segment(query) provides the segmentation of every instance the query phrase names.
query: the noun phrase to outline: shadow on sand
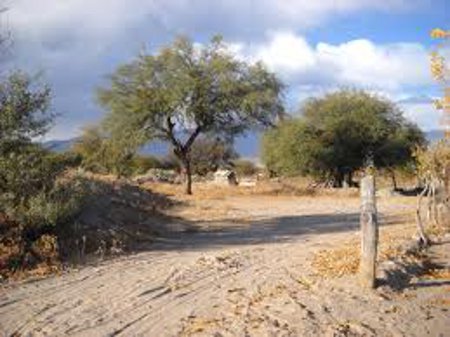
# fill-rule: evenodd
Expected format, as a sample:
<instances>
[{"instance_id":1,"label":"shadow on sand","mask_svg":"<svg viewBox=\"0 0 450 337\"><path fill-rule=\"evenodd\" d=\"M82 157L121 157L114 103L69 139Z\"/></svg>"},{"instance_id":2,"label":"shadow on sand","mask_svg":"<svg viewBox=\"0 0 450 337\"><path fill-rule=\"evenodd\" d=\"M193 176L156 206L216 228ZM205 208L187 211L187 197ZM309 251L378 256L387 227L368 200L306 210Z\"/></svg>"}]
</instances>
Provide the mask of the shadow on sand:
<instances>
[{"instance_id":1,"label":"shadow on sand","mask_svg":"<svg viewBox=\"0 0 450 337\"><path fill-rule=\"evenodd\" d=\"M150 249L157 250L201 250L215 247L241 245L251 245L272 243L289 242L297 240L303 236L306 240L308 236L330 233L347 232L358 230L360 213L345 213L341 214L319 214L275 217L256 220L241 224L234 219L223 219L210 222L206 221L193 223L185 222L186 232L173 233L160 237ZM379 216L382 220L381 226L396 224L397 219L393 217L387 217Z\"/></svg>"}]
</instances>

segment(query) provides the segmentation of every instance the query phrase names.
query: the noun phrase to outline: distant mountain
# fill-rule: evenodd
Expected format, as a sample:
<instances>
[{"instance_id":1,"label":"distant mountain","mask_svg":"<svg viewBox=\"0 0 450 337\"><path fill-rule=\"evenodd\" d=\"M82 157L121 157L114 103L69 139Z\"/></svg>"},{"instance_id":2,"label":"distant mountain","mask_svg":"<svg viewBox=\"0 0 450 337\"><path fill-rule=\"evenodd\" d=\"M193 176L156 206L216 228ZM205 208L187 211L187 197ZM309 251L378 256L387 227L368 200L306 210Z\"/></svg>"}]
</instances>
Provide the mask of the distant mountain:
<instances>
[{"instance_id":1,"label":"distant mountain","mask_svg":"<svg viewBox=\"0 0 450 337\"><path fill-rule=\"evenodd\" d=\"M259 133L252 133L245 136L239 137L235 140L235 148L242 157L255 158L259 156L259 145L261 134ZM170 150L170 144L166 142L156 141L142 147L139 153L160 156L166 155ZM51 140L42 143L45 148L55 152L63 152L68 151L79 138L74 138L66 140Z\"/></svg>"},{"instance_id":2,"label":"distant mountain","mask_svg":"<svg viewBox=\"0 0 450 337\"><path fill-rule=\"evenodd\" d=\"M73 139L63 140L52 140L44 142L41 144L47 149L56 152L60 153L61 152L65 152L69 150L72 146L79 138L71 138Z\"/></svg>"},{"instance_id":3,"label":"distant mountain","mask_svg":"<svg viewBox=\"0 0 450 337\"><path fill-rule=\"evenodd\" d=\"M261 133L250 133L245 136L238 137L235 141L235 148L241 157L256 160L259 158L260 154L259 148L261 139ZM144 155L165 156L170 150L170 144L165 142L156 141L142 147L139 153ZM56 152L64 152L70 149L71 147L79 138L74 138L67 140L52 140L43 143L44 147ZM444 137L444 130L431 130L425 133L426 137L430 142L434 142Z\"/></svg>"},{"instance_id":4,"label":"distant mountain","mask_svg":"<svg viewBox=\"0 0 450 337\"><path fill-rule=\"evenodd\" d=\"M43 142L42 145L47 149L59 153L68 151L80 138L74 138L66 140L52 140ZM142 154L150 154L158 156L163 156L167 153L169 149L169 145L163 142L154 142L144 146L139 152Z\"/></svg>"},{"instance_id":5,"label":"distant mountain","mask_svg":"<svg viewBox=\"0 0 450 337\"><path fill-rule=\"evenodd\" d=\"M444 131L442 130L431 130L427 132L426 133L426 137L428 141L432 143L437 141L443 138L444 136Z\"/></svg>"}]
</instances>

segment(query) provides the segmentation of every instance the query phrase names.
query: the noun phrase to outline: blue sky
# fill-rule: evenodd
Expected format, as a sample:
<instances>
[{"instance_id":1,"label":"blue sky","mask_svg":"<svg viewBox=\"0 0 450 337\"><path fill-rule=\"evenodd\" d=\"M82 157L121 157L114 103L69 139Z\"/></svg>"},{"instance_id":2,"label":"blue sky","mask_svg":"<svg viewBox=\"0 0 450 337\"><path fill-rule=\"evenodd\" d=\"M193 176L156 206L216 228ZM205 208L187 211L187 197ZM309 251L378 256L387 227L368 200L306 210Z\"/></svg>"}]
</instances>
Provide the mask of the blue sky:
<instances>
[{"instance_id":1,"label":"blue sky","mask_svg":"<svg viewBox=\"0 0 450 337\"><path fill-rule=\"evenodd\" d=\"M288 84L287 105L295 110L305 98L347 86L363 88L385 96L398 103L408 117L425 129L438 128L439 114L432 106L431 99L440 93L429 74L428 55L433 42L429 37L429 31L436 27L450 29L450 1L444 0L244 0L5 0L9 9L2 21L12 32L14 40L7 67L25 69L33 73L42 72L44 78L53 88L53 109L61 115L46 139L66 139L79 135L82 126L100 121L104 113L95 102L95 88L106 83L106 78L119 64L129 61L144 47L154 52L162 45L169 43L177 34L187 34L198 43L204 43L212 34L221 33L237 56L251 61L262 60Z\"/></svg>"}]
</instances>

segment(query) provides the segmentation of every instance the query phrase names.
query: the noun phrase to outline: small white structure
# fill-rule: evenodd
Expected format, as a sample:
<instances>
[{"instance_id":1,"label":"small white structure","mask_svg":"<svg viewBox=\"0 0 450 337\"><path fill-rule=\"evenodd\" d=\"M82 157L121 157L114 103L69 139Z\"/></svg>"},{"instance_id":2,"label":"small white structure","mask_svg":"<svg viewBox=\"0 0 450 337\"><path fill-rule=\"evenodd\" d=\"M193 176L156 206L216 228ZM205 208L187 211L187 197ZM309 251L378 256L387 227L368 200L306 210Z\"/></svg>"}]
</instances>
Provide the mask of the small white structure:
<instances>
[{"instance_id":1,"label":"small white structure","mask_svg":"<svg viewBox=\"0 0 450 337\"><path fill-rule=\"evenodd\" d=\"M242 187L252 187L256 186L257 182L257 179L254 177L244 177L246 178L241 178L239 181L239 186Z\"/></svg>"},{"instance_id":2,"label":"small white structure","mask_svg":"<svg viewBox=\"0 0 450 337\"><path fill-rule=\"evenodd\" d=\"M230 185L234 186L238 184L235 172L230 170L219 170L214 173L214 183L222 185Z\"/></svg>"}]
</instances>

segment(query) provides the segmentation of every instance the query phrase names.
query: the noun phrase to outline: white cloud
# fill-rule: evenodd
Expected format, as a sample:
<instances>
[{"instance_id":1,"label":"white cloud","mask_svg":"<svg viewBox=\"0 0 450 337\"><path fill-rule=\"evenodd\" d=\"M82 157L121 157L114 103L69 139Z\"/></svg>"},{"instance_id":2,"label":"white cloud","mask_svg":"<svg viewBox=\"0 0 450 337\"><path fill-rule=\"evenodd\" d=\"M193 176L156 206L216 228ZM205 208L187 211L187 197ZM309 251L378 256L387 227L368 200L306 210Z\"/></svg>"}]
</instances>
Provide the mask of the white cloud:
<instances>
[{"instance_id":1,"label":"white cloud","mask_svg":"<svg viewBox=\"0 0 450 337\"><path fill-rule=\"evenodd\" d=\"M317 58L313 49L308 44L304 38L300 36L296 36L291 33L278 33L272 35L270 42L266 45L260 46L256 52L255 58L264 62L272 69L286 74L293 73L299 73L306 72L317 67Z\"/></svg>"},{"instance_id":2,"label":"white cloud","mask_svg":"<svg viewBox=\"0 0 450 337\"><path fill-rule=\"evenodd\" d=\"M66 31L77 33L89 32L87 38L112 36L124 29L143 21L153 21L171 32L182 32L195 33L210 28L218 28L222 31L244 34L265 31L272 27L279 27L296 29L319 25L330 17L365 10L391 11L405 9L416 6L420 0L324 0L318 1L302 0L166 0L15 0L11 5L10 14L12 25L36 38Z\"/></svg>"},{"instance_id":3,"label":"white cloud","mask_svg":"<svg viewBox=\"0 0 450 337\"><path fill-rule=\"evenodd\" d=\"M131 13L125 1L117 0L99 1L71 0L58 1L52 0L18 0L13 3L8 14L13 28L21 32L26 32L29 37L40 39L57 34L70 32L82 35L87 39L97 36L102 37L106 35L113 34L122 28L130 20L137 15ZM88 31L90 35L83 35Z\"/></svg>"},{"instance_id":4,"label":"white cloud","mask_svg":"<svg viewBox=\"0 0 450 337\"><path fill-rule=\"evenodd\" d=\"M408 119L418 124L422 129L427 131L432 130L441 129L440 121L442 117L441 112L435 109L435 108L431 102L427 103L426 102L420 103L413 103L399 103L400 108L404 111L405 115Z\"/></svg>"},{"instance_id":5,"label":"white cloud","mask_svg":"<svg viewBox=\"0 0 450 337\"><path fill-rule=\"evenodd\" d=\"M303 36L288 32L278 32L270 34L268 39L256 46L243 46L233 48L248 58L254 60L263 60L271 70L279 73L292 84L309 84L313 83L337 86L341 85L362 86L367 89L390 91L398 90L403 86L417 86L432 83L429 71L429 56L425 47L416 43L399 43L383 45L378 45L366 39L359 39L336 45L321 42L314 46L310 45Z\"/></svg>"},{"instance_id":6,"label":"white cloud","mask_svg":"<svg viewBox=\"0 0 450 337\"><path fill-rule=\"evenodd\" d=\"M298 105L305 99L312 96L321 96L328 92L337 90L341 87L346 86L361 88L385 97L397 103L400 108L404 111L407 118L417 123L426 130L439 128L440 113L436 111L429 96L420 93L426 88L433 83L429 69L429 53L423 45L416 43L395 43L380 45L366 39L358 39L335 45L323 42L313 45L307 42L304 36L285 31L269 33L265 41L255 45L243 44L233 44L231 49L241 57L251 61L262 60L273 71L279 74L289 85L290 108L295 111Z\"/></svg>"},{"instance_id":7,"label":"white cloud","mask_svg":"<svg viewBox=\"0 0 450 337\"><path fill-rule=\"evenodd\" d=\"M403 85L422 85L430 82L428 58L428 53L422 45L414 43L401 43L385 45L376 45L370 41L361 39L335 46L322 43L317 46L317 53L321 63L331 65L338 71L337 75L337 79L345 83L362 85L364 84L378 88L383 88L391 90L396 89Z\"/></svg>"}]
</instances>

